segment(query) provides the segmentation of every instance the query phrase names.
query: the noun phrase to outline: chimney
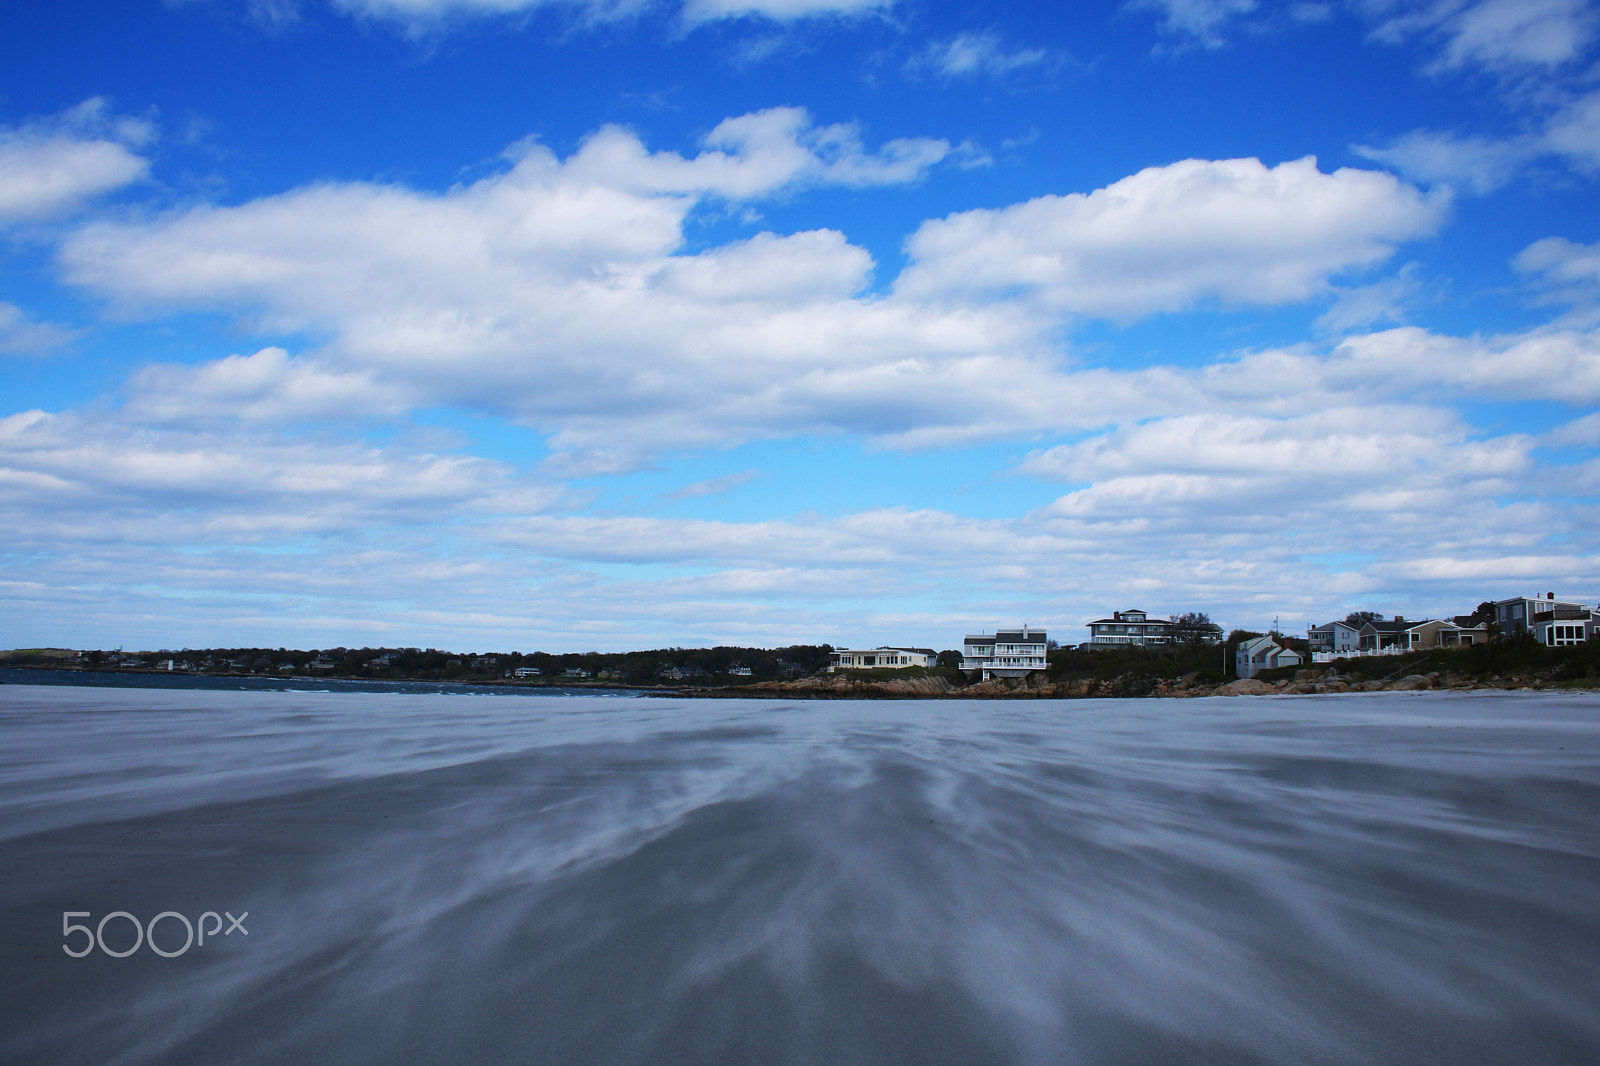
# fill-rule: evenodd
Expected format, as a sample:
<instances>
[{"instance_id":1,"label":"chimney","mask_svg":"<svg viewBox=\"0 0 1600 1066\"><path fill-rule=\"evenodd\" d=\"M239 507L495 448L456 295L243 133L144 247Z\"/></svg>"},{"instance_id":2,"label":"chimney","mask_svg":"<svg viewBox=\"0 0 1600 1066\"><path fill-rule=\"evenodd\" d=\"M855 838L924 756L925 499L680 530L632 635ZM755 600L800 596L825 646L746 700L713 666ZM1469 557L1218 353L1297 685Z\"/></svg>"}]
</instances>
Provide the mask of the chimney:
<instances>
[{"instance_id":1,"label":"chimney","mask_svg":"<svg viewBox=\"0 0 1600 1066\"><path fill-rule=\"evenodd\" d=\"M1398 615L1394 617L1394 623L1402 623L1405 621L1403 615Z\"/></svg>"},{"instance_id":2,"label":"chimney","mask_svg":"<svg viewBox=\"0 0 1600 1066\"><path fill-rule=\"evenodd\" d=\"M1554 600L1554 592L1547 592L1547 600Z\"/></svg>"}]
</instances>

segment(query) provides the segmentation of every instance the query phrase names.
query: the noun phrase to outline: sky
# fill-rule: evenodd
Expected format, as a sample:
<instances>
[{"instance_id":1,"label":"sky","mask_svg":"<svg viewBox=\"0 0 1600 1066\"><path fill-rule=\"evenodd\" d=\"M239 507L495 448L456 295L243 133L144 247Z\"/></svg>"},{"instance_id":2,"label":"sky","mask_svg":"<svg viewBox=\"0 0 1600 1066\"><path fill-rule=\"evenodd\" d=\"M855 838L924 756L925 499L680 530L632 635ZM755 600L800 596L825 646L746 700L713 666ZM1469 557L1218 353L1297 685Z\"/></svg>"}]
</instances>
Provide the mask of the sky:
<instances>
[{"instance_id":1,"label":"sky","mask_svg":"<svg viewBox=\"0 0 1600 1066\"><path fill-rule=\"evenodd\" d=\"M1360 609L1415 618L1467 613L1483 600L1539 594L1600 600L1600 7L1588 0L1147 0L1046 5L883 0L58 0L7 6L0 58L0 647L404 646L557 652L723 644L959 647L961 635L1027 622L1070 644L1111 610L1204 611L1226 628L1299 630Z\"/></svg>"}]
</instances>

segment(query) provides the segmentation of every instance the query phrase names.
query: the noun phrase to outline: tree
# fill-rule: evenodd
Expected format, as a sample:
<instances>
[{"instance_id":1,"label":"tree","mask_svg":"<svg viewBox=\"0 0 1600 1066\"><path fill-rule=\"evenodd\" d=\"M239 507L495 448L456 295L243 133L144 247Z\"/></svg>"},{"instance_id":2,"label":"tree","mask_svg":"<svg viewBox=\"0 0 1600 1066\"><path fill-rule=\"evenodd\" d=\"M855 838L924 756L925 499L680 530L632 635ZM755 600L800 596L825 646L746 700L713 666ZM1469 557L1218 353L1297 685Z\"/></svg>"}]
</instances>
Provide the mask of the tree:
<instances>
[{"instance_id":1,"label":"tree","mask_svg":"<svg viewBox=\"0 0 1600 1066\"><path fill-rule=\"evenodd\" d=\"M942 668L948 668L959 669L963 658L962 653L956 650L945 650L940 652L937 657L937 665Z\"/></svg>"},{"instance_id":2,"label":"tree","mask_svg":"<svg viewBox=\"0 0 1600 1066\"><path fill-rule=\"evenodd\" d=\"M1216 625L1205 612L1186 612L1172 618L1171 633L1173 642L1184 644L1194 647L1217 641L1221 636L1220 626Z\"/></svg>"},{"instance_id":3,"label":"tree","mask_svg":"<svg viewBox=\"0 0 1600 1066\"><path fill-rule=\"evenodd\" d=\"M1348 625L1358 628L1369 622L1379 621L1382 617L1378 612L1370 611L1353 611L1343 621Z\"/></svg>"}]
</instances>

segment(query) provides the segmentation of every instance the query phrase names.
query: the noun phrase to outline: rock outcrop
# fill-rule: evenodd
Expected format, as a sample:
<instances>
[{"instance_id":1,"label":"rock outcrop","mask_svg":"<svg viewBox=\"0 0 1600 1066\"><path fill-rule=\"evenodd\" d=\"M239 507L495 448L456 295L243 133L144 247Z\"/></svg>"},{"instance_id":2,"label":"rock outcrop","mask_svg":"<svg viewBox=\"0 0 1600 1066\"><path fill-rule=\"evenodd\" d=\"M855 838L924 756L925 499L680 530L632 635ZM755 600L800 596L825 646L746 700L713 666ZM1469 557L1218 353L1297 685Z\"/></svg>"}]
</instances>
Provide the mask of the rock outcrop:
<instances>
[{"instance_id":1,"label":"rock outcrop","mask_svg":"<svg viewBox=\"0 0 1600 1066\"><path fill-rule=\"evenodd\" d=\"M1486 680L1430 673L1391 678L1360 680L1340 675L1334 668L1297 670L1292 679L1269 681L1258 678L1240 679L1219 685L1207 684L1192 673L1178 678L1161 678L1139 674L1126 674L1110 678L1077 678L1052 681L1045 674L1034 674L1022 679L997 679L960 685L943 676L861 679L844 673L718 689L684 690L678 694L704 697L823 698L845 699L1016 698L1076 699L1150 697L1190 698L1207 696L1316 695L1355 692L1544 688L1545 682L1535 677L1496 677Z\"/></svg>"}]
</instances>

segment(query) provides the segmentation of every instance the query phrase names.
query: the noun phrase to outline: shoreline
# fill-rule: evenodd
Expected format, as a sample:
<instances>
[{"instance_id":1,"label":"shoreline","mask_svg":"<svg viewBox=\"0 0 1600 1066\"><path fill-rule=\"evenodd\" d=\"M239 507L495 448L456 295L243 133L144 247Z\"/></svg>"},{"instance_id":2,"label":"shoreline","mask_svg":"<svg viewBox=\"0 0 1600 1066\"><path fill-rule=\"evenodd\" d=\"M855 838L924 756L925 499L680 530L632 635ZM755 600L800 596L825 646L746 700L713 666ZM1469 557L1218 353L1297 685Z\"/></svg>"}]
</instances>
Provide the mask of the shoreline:
<instances>
[{"instance_id":1,"label":"shoreline","mask_svg":"<svg viewBox=\"0 0 1600 1066\"><path fill-rule=\"evenodd\" d=\"M1126 674L1104 679L1083 678L1054 681L1033 677L1011 680L994 680L959 686L942 677L862 680L835 675L715 689L681 691L673 694L692 698L817 699L1030 699L1189 698L1270 695L1326 695L1413 691L1475 692L1493 691L1591 692L1600 690L1600 680L1582 682L1554 682L1529 674L1476 678L1442 672L1414 673L1390 679L1353 680L1335 670L1310 668L1296 671L1292 677L1272 680L1249 678L1214 684L1189 678L1154 678L1147 675Z\"/></svg>"}]
</instances>

